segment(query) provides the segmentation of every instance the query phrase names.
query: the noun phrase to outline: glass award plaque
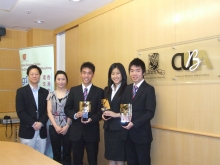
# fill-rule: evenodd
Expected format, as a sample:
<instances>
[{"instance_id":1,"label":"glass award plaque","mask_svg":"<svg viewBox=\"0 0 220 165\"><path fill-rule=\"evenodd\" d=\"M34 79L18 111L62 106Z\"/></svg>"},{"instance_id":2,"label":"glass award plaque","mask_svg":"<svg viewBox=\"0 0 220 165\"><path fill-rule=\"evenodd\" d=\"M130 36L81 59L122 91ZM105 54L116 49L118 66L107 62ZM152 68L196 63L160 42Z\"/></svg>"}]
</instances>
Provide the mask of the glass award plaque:
<instances>
[{"instance_id":1,"label":"glass award plaque","mask_svg":"<svg viewBox=\"0 0 220 165\"><path fill-rule=\"evenodd\" d=\"M132 104L120 104L120 108L121 120L121 125L123 126L127 126L130 121L131 123L132 113Z\"/></svg>"},{"instance_id":2,"label":"glass award plaque","mask_svg":"<svg viewBox=\"0 0 220 165\"><path fill-rule=\"evenodd\" d=\"M89 117L88 114L90 111L91 113L91 102L89 101L80 101L79 104L79 111L82 112L82 119L83 121L87 121Z\"/></svg>"}]
</instances>

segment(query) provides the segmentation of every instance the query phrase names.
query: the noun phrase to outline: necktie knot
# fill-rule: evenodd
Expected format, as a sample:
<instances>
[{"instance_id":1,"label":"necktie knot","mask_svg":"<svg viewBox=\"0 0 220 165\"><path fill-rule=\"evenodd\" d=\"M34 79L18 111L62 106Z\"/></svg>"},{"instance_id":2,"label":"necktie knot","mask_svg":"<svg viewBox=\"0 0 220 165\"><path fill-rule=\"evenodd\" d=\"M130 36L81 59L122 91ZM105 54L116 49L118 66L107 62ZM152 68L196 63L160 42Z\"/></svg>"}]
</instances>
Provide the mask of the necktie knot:
<instances>
[{"instance_id":1,"label":"necktie knot","mask_svg":"<svg viewBox=\"0 0 220 165\"><path fill-rule=\"evenodd\" d=\"M138 88L138 86L134 85L133 88L133 93L132 98L134 98L137 92Z\"/></svg>"},{"instance_id":2,"label":"necktie knot","mask_svg":"<svg viewBox=\"0 0 220 165\"><path fill-rule=\"evenodd\" d=\"M138 88L136 85L135 85L134 86L136 92Z\"/></svg>"}]
</instances>

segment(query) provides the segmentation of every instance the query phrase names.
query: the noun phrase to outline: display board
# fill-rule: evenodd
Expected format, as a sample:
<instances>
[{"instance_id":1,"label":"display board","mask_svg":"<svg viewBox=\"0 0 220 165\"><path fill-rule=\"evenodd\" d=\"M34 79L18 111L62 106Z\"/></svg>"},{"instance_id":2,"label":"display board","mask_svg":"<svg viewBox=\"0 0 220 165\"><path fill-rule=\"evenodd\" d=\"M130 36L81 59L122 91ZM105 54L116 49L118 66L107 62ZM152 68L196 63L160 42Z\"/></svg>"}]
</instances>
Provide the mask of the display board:
<instances>
[{"instance_id":1,"label":"display board","mask_svg":"<svg viewBox=\"0 0 220 165\"><path fill-rule=\"evenodd\" d=\"M145 80L151 84L156 85L180 84L203 83L220 83L220 37L211 37L207 38L181 43L172 44L159 47L137 50L137 57L143 60L146 65L146 69Z\"/></svg>"}]
</instances>

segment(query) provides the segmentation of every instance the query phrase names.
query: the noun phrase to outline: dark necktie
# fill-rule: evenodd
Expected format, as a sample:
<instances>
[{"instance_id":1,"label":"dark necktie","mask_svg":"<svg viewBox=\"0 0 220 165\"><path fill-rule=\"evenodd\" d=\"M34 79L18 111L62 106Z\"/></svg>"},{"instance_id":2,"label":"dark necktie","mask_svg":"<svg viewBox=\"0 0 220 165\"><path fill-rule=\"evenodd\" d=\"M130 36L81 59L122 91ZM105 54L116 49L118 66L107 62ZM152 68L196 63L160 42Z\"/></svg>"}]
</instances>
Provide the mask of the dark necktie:
<instances>
[{"instance_id":1,"label":"dark necktie","mask_svg":"<svg viewBox=\"0 0 220 165\"><path fill-rule=\"evenodd\" d=\"M86 101L88 94L87 92L88 90L86 87L84 90L84 101Z\"/></svg>"},{"instance_id":2,"label":"dark necktie","mask_svg":"<svg viewBox=\"0 0 220 165\"><path fill-rule=\"evenodd\" d=\"M135 84L133 87L132 95L133 93L132 98L133 99L134 98L137 92L138 88Z\"/></svg>"}]
</instances>

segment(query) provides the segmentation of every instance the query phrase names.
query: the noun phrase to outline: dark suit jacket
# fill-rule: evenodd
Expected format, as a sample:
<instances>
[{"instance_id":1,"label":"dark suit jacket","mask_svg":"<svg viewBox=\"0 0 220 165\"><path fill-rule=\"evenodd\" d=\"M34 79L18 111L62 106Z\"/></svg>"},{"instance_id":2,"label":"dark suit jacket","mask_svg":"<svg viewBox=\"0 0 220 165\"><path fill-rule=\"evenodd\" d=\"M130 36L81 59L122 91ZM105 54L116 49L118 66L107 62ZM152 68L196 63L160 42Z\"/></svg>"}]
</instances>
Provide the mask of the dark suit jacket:
<instances>
[{"instance_id":1,"label":"dark suit jacket","mask_svg":"<svg viewBox=\"0 0 220 165\"><path fill-rule=\"evenodd\" d=\"M93 85L91 87L87 97L87 101L91 101L91 112L89 112L89 116L92 120L92 122L87 124L85 124L81 123L81 118L77 119L74 119L74 114L78 112L79 108L79 102L84 100L83 90L82 89L82 85L80 85L71 88L66 103L64 110L67 116L72 119L72 124L70 132L70 140L74 141L78 141L82 136L86 142L98 142L100 139L99 121L101 120L102 111L101 110L101 99L103 99L103 90Z\"/></svg>"},{"instance_id":2,"label":"dark suit jacket","mask_svg":"<svg viewBox=\"0 0 220 165\"><path fill-rule=\"evenodd\" d=\"M41 127L40 132L40 136L41 138L45 138L47 137L46 124L48 120L47 111L47 101L46 99L48 95L48 91L45 89L40 87L39 91L38 92L38 103L39 119L37 120L37 108L33 94L30 85L25 85L27 86L22 87L17 90L16 99L16 111L18 116L20 120L19 137L27 139L31 139L34 137L35 131L32 126L36 121L41 122L44 126Z\"/></svg>"},{"instance_id":3,"label":"dark suit jacket","mask_svg":"<svg viewBox=\"0 0 220 165\"><path fill-rule=\"evenodd\" d=\"M133 142L141 144L146 143L148 143L152 141L152 134L150 120L154 117L156 105L155 91L153 87L145 82L144 80L143 82L140 86L134 98L132 100L132 94L133 84L128 85L125 90L123 95L122 102L122 103L126 104L131 103L132 105L132 121L134 125L130 130L123 129L122 138L122 139L126 140L129 132L130 137Z\"/></svg>"},{"instance_id":4,"label":"dark suit jacket","mask_svg":"<svg viewBox=\"0 0 220 165\"><path fill-rule=\"evenodd\" d=\"M104 92L106 99L108 99L110 105L111 111L115 112L116 113L120 113L120 105L122 97L122 95L119 96L119 92L120 88L118 90L112 100L111 102L111 97L112 89L110 89L110 92L108 96L107 93L107 86L104 90ZM104 129L115 130L122 130L121 122L120 120L122 119L118 118L112 118L106 121L104 121L103 129L104 127Z\"/></svg>"}]
</instances>

